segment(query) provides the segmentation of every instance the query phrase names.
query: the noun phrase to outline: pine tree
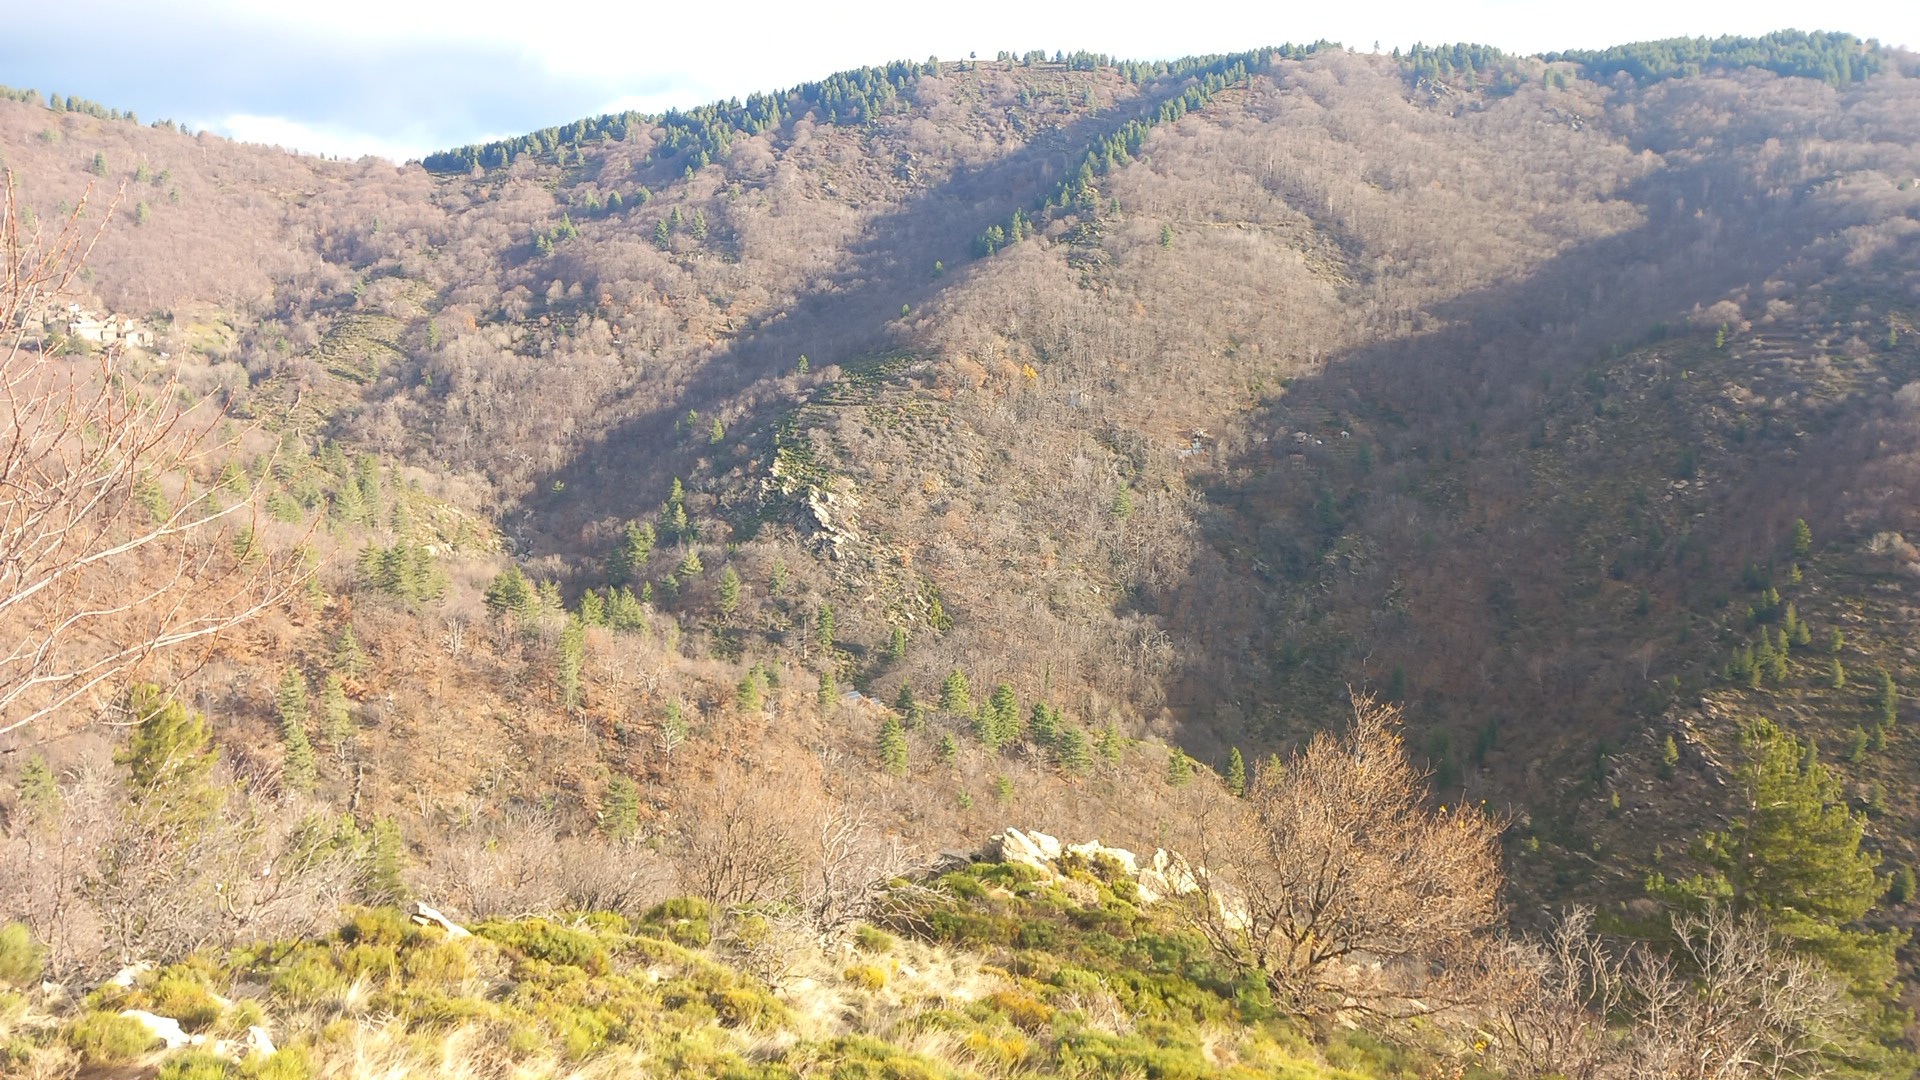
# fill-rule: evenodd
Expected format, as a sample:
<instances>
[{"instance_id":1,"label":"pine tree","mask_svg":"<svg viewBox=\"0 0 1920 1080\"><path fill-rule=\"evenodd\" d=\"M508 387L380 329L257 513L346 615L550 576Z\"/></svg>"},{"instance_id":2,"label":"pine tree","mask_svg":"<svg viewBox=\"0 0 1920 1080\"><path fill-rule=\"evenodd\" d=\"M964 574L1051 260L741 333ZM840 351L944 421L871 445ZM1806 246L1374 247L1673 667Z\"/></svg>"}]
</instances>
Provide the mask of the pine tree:
<instances>
[{"instance_id":1,"label":"pine tree","mask_svg":"<svg viewBox=\"0 0 1920 1080\"><path fill-rule=\"evenodd\" d=\"M685 742L690 732L681 704L677 699L671 699L667 702L660 726L660 740L665 750L669 753Z\"/></svg>"},{"instance_id":2,"label":"pine tree","mask_svg":"<svg viewBox=\"0 0 1920 1080\"><path fill-rule=\"evenodd\" d=\"M601 829L608 838L617 842L624 841L632 837L638 829L640 803L638 789L632 780L625 776L616 776L609 781L603 797L600 822Z\"/></svg>"},{"instance_id":3,"label":"pine tree","mask_svg":"<svg viewBox=\"0 0 1920 1080\"><path fill-rule=\"evenodd\" d=\"M1051 752L1055 765L1070 776L1083 776L1089 771L1091 764L1087 739L1084 732L1076 725L1058 726L1051 744Z\"/></svg>"},{"instance_id":4,"label":"pine tree","mask_svg":"<svg viewBox=\"0 0 1920 1080\"><path fill-rule=\"evenodd\" d=\"M1900 866L1891 876L1887 897L1887 902L1891 905L1899 906L1912 902L1916 897L1916 876L1913 866Z\"/></svg>"},{"instance_id":5,"label":"pine tree","mask_svg":"<svg viewBox=\"0 0 1920 1080\"><path fill-rule=\"evenodd\" d=\"M957 760L959 749L958 743L951 733L943 733L939 741L937 751L938 759L942 764L951 765Z\"/></svg>"},{"instance_id":6,"label":"pine tree","mask_svg":"<svg viewBox=\"0 0 1920 1080\"><path fill-rule=\"evenodd\" d=\"M1247 781L1245 762L1241 752L1238 747L1231 748L1225 780L1229 792L1237 797L1244 797L1246 793Z\"/></svg>"},{"instance_id":7,"label":"pine tree","mask_svg":"<svg viewBox=\"0 0 1920 1080\"><path fill-rule=\"evenodd\" d=\"M662 506L660 534L669 542L681 542L691 537L692 529L685 505L685 490L681 480L676 477L672 482L668 499Z\"/></svg>"},{"instance_id":8,"label":"pine tree","mask_svg":"<svg viewBox=\"0 0 1920 1080\"><path fill-rule=\"evenodd\" d=\"M831 669L820 672L817 696L818 707L823 711L831 709L838 702L838 693L837 684Z\"/></svg>"},{"instance_id":9,"label":"pine tree","mask_svg":"<svg viewBox=\"0 0 1920 1080\"><path fill-rule=\"evenodd\" d=\"M1101 728L1095 742L1095 753L1109 766L1118 765L1124 753L1125 745L1114 724L1110 721Z\"/></svg>"},{"instance_id":10,"label":"pine tree","mask_svg":"<svg viewBox=\"0 0 1920 1080\"><path fill-rule=\"evenodd\" d=\"M373 821L360 898L370 905L393 906L405 901L408 894L404 881L406 858L405 844L397 823L390 817L383 816Z\"/></svg>"},{"instance_id":11,"label":"pine tree","mask_svg":"<svg viewBox=\"0 0 1920 1080\"><path fill-rule=\"evenodd\" d=\"M583 688L585 632L583 624L577 619L570 619L559 639L556 659L555 682L561 707L569 712L578 708L582 702Z\"/></svg>"},{"instance_id":12,"label":"pine tree","mask_svg":"<svg viewBox=\"0 0 1920 1080\"><path fill-rule=\"evenodd\" d=\"M219 788L211 782L211 773L217 761L205 717L164 696L156 686L136 686L129 694L128 710L135 719L127 744L114 755L117 763L127 766L134 802L155 810L165 818L190 827L202 827L216 814L223 799Z\"/></svg>"},{"instance_id":13,"label":"pine tree","mask_svg":"<svg viewBox=\"0 0 1920 1080\"><path fill-rule=\"evenodd\" d=\"M1845 669L1840 660L1836 659L1832 661L1830 673L1830 685L1832 689L1837 690L1844 689L1847 681Z\"/></svg>"},{"instance_id":14,"label":"pine tree","mask_svg":"<svg viewBox=\"0 0 1920 1080\"><path fill-rule=\"evenodd\" d=\"M741 591L741 578L732 566L728 565L723 570L718 587L719 606L723 615L730 617L738 607Z\"/></svg>"},{"instance_id":15,"label":"pine tree","mask_svg":"<svg viewBox=\"0 0 1920 1080\"><path fill-rule=\"evenodd\" d=\"M1840 654L1845 646L1845 637L1843 631L1836 627L1833 631L1829 641L1829 652L1836 655Z\"/></svg>"},{"instance_id":16,"label":"pine tree","mask_svg":"<svg viewBox=\"0 0 1920 1080\"><path fill-rule=\"evenodd\" d=\"M993 742L995 746L1004 746L1018 741L1021 735L1021 719L1019 715L1016 697L1008 683L997 684L988 702L989 719L993 732Z\"/></svg>"},{"instance_id":17,"label":"pine tree","mask_svg":"<svg viewBox=\"0 0 1920 1080\"><path fill-rule=\"evenodd\" d=\"M343 682L337 674L329 672L325 678L321 699L321 733L323 741L337 753L341 753L353 737L353 723L350 704L346 695Z\"/></svg>"},{"instance_id":18,"label":"pine tree","mask_svg":"<svg viewBox=\"0 0 1920 1080\"><path fill-rule=\"evenodd\" d=\"M1866 819L1848 808L1840 783L1801 743L1766 719L1750 722L1741 738L1747 758L1735 776L1733 817L1727 830L1705 834L1694 848L1706 871L1691 878L1670 882L1656 874L1649 882L1650 892L1684 908L1720 900L1737 912L1764 916L1777 936L1795 950L1819 959L1850 984L1865 1013L1849 1053L1873 1055L1879 1048L1874 1043L1898 1033L1890 989L1896 976L1895 951L1905 940L1904 932L1870 930L1860 923L1886 889L1876 871L1877 857L1861 848Z\"/></svg>"},{"instance_id":19,"label":"pine tree","mask_svg":"<svg viewBox=\"0 0 1920 1080\"><path fill-rule=\"evenodd\" d=\"M307 682L298 669L289 669L281 680L276 695L276 707L280 722L284 750L283 783L290 790L303 792L311 790L316 782L317 766L314 752L306 730L311 719Z\"/></svg>"},{"instance_id":20,"label":"pine tree","mask_svg":"<svg viewBox=\"0 0 1920 1080\"><path fill-rule=\"evenodd\" d=\"M761 670L757 664L748 671L736 688L736 703L741 710L749 713L759 711L764 705Z\"/></svg>"},{"instance_id":21,"label":"pine tree","mask_svg":"<svg viewBox=\"0 0 1920 1080\"><path fill-rule=\"evenodd\" d=\"M1059 733L1059 712L1042 702L1036 702L1031 711L1028 723L1029 732L1035 744L1043 748L1051 747Z\"/></svg>"},{"instance_id":22,"label":"pine tree","mask_svg":"<svg viewBox=\"0 0 1920 1080\"><path fill-rule=\"evenodd\" d=\"M620 541L608 557L606 567L609 584L616 587L629 585L642 578L655 545L656 535L653 525L641 522L628 522Z\"/></svg>"},{"instance_id":23,"label":"pine tree","mask_svg":"<svg viewBox=\"0 0 1920 1080\"><path fill-rule=\"evenodd\" d=\"M684 579L690 579L700 576L704 571L704 566L696 547L689 547L684 557L677 567L676 572L678 576Z\"/></svg>"},{"instance_id":24,"label":"pine tree","mask_svg":"<svg viewBox=\"0 0 1920 1080\"><path fill-rule=\"evenodd\" d=\"M903 680L896 695L893 708L910 725L917 725L917 721L921 708L913 693L910 682Z\"/></svg>"},{"instance_id":25,"label":"pine tree","mask_svg":"<svg viewBox=\"0 0 1920 1080\"><path fill-rule=\"evenodd\" d=\"M1671 778L1674 774L1680 761L1680 752L1676 741L1670 733L1665 738L1663 745L1659 770L1662 778Z\"/></svg>"},{"instance_id":26,"label":"pine tree","mask_svg":"<svg viewBox=\"0 0 1920 1080\"><path fill-rule=\"evenodd\" d=\"M714 416L709 432L709 445L720 445L725 439L725 428L720 417Z\"/></svg>"},{"instance_id":27,"label":"pine tree","mask_svg":"<svg viewBox=\"0 0 1920 1080\"><path fill-rule=\"evenodd\" d=\"M1878 700L1881 725L1890 729L1898 719L1899 692L1891 674L1883 669L1880 673Z\"/></svg>"},{"instance_id":28,"label":"pine tree","mask_svg":"<svg viewBox=\"0 0 1920 1080\"><path fill-rule=\"evenodd\" d=\"M598 590L588 589L581 596L579 611L579 619L584 625L589 627L606 625L606 600Z\"/></svg>"},{"instance_id":29,"label":"pine tree","mask_svg":"<svg viewBox=\"0 0 1920 1080\"><path fill-rule=\"evenodd\" d=\"M536 594L531 584L516 564L509 563L508 567L493 578L484 593L484 601L487 607L496 614L510 614L519 617L529 617L536 609Z\"/></svg>"},{"instance_id":30,"label":"pine tree","mask_svg":"<svg viewBox=\"0 0 1920 1080\"><path fill-rule=\"evenodd\" d=\"M883 721L879 737L879 751L883 767L888 773L896 777L904 777L908 774L909 759L909 747L904 729L897 716L889 715Z\"/></svg>"},{"instance_id":31,"label":"pine tree","mask_svg":"<svg viewBox=\"0 0 1920 1080\"><path fill-rule=\"evenodd\" d=\"M34 753L22 763L18 779L16 808L22 819L33 826L51 823L59 814L60 796L57 783L45 757Z\"/></svg>"},{"instance_id":32,"label":"pine tree","mask_svg":"<svg viewBox=\"0 0 1920 1080\"><path fill-rule=\"evenodd\" d=\"M1806 557L1810 552L1813 539L1810 527L1804 519L1796 519L1793 532L1792 545L1793 554L1798 557Z\"/></svg>"},{"instance_id":33,"label":"pine tree","mask_svg":"<svg viewBox=\"0 0 1920 1080\"><path fill-rule=\"evenodd\" d=\"M885 653L886 660L891 664L898 664L904 661L906 655L908 635L904 627L896 625L892 627Z\"/></svg>"},{"instance_id":34,"label":"pine tree","mask_svg":"<svg viewBox=\"0 0 1920 1080\"><path fill-rule=\"evenodd\" d=\"M1004 807L1012 804L1015 794L1014 786L1010 778L1002 774L996 776L993 785L994 796L997 802Z\"/></svg>"},{"instance_id":35,"label":"pine tree","mask_svg":"<svg viewBox=\"0 0 1920 1080\"><path fill-rule=\"evenodd\" d=\"M1179 747L1170 748L1167 763L1165 779L1169 786L1180 787L1190 782L1193 775L1193 762Z\"/></svg>"},{"instance_id":36,"label":"pine tree","mask_svg":"<svg viewBox=\"0 0 1920 1080\"><path fill-rule=\"evenodd\" d=\"M350 680L358 680L365 677L368 666L368 661L352 624L348 623L343 629L335 647L332 659L332 668Z\"/></svg>"},{"instance_id":37,"label":"pine tree","mask_svg":"<svg viewBox=\"0 0 1920 1080\"><path fill-rule=\"evenodd\" d=\"M939 706L942 711L955 714L971 713L973 709L967 677L960 669L954 668L943 683L939 695Z\"/></svg>"},{"instance_id":38,"label":"pine tree","mask_svg":"<svg viewBox=\"0 0 1920 1080\"><path fill-rule=\"evenodd\" d=\"M819 607L816 613L816 642L822 650L832 650L835 639L835 623L834 612L831 606L823 603Z\"/></svg>"}]
</instances>

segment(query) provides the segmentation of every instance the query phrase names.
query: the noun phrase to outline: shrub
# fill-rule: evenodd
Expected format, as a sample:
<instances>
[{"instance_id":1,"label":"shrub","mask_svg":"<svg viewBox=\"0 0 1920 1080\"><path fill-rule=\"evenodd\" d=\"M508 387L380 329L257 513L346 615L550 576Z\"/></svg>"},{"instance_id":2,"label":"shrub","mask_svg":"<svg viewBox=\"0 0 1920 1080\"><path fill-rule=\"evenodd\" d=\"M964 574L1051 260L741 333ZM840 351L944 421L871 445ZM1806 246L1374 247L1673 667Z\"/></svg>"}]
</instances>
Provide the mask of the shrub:
<instances>
[{"instance_id":1,"label":"shrub","mask_svg":"<svg viewBox=\"0 0 1920 1080\"><path fill-rule=\"evenodd\" d=\"M557 965L571 966L593 975L605 974L610 968L608 952L601 940L586 931L556 925L541 919L529 919L517 923L487 922L476 929L478 933L527 957Z\"/></svg>"},{"instance_id":2,"label":"shrub","mask_svg":"<svg viewBox=\"0 0 1920 1080\"><path fill-rule=\"evenodd\" d=\"M67 1033L67 1042L90 1063L100 1065L117 1065L126 1063L147 1050L158 1041L141 1021L113 1013L92 1012L83 1016L70 1027Z\"/></svg>"},{"instance_id":3,"label":"shrub","mask_svg":"<svg viewBox=\"0 0 1920 1080\"><path fill-rule=\"evenodd\" d=\"M409 951L403 967L410 978L422 982L444 984L458 983L473 977L475 970L471 957L465 947L457 941L448 941L433 946Z\"/></svg>"},{"instance_id":4,"label":"shrub","mask_svg":"<svg viewBox=\"0 0 1920 1080\"><path fill-rule=\"evenodd\" d=\"M895 938L883 931L869 925L860 925L854 932L855 945L860 951L876 954L883 954L891 952L895 944Z\"/></svg>"},{"instance_id":5,"label":"shrub","mask_svg":"<svg viewBox=\"0 0 1920 1080\"><path fill-rule=\"evenodd\" d=\"M1052 1019L1053 1010L1044 1003L1027 994L1012 990L999 990L990 995L988 1000L994 1009L1006 1017L1011 1023L1025 1031L1033 1032L1045 1029Z\"/></svg>"},{"instance_id":6,"label":"shrub","mask_svg":"<svg viewBox=\"0 0 1920 1080\"><path fill-rule=\"evenodd\" d=\"M252 1058L243 1063L239 1073L248 1080L311 1080L314 1072L310 1053L304 1044L297 1043L281 1047L272 1055Z\"/></svg>"},{"instance_id":7,"label":"shrub","mask_svg":"<svg viewBox=\"0 0 1920 1080\"><path fill-rule=\"evenodd\" d=\"M339 960L339 966L343 974L349 978L372 977L387 979L396 974L401 966L397 951L392 945L379 945L361 942L350 947Z\"/></svg>"},{"instance_id":8,"label":"shrub","mask_svg":"<svg viewBox=\"0 0 1920 1080\"><path fill-rule=\"evenodd\" d=\"M43 964L43 951L35 944L27 927L19 923L9 923L0 928L0 984L27 987L39 981Z\"/></svg>"},{"instance_id":9,"label":"shrub","mask_svg":"<svg viewBox=\"0 0 1920 1080\"><path fill-rule=\"evenodd\" d=\"M745 987L733 987L710 996L710 1001L723 1025L734 1027L757 1027L778 1012L777 1005L773 999L761 990Z\"/></svg>"},{"instance_id":10,"label":"shrub","mask_svg":"<svg viewBox=\"0 0 1920 1080\"><path fill-rule=\"evenodd\" d=\"M314 1003L328 996L337 994L345 989L346 981L326 950L319 948L302 949L275 971L269 981L270 988L276 994L298 1003Z\"/></svg>"},{"instance_id":11,"label":"shrub","mask_svg":"<svg viewBox=\"0 0 1920 1080\"><path fill-rule=\"evenodd\" d=\"M226 1080L231 1074L233 1062L205 1049L190 1049L170 1057L160 1067L154 1080Z\"/></svg>"},{"instance_id":12,"label":"shrub","mask_svg":"<svg viewBox=\"0 0 1920 1080\"><path fill-rule=\"evenodd\" d=\"M189 973L170 968L161 972L147 990L154 1012L178 1020L187 1031L201 1031L215 1024L221 1017L223 1006L206 985Z\"/></svg>"},{"instance_id":13,"label":"shrub","mask_svg":"<svg viewBox=\"0 0 1920 1080\"><path fill-rule=\"evenodd\" d=\"M370 908L355 912L348 923L339 931L342 942L393 946L401 944L418 931L402 912L393 908Z\"/></svg>"},{"instance_id":14,"label":"shrub","mask_svg":"<svg viewBox=\"0 0 1920 1080\"><path fill-rule=\"evenodd\" d=\"M878 991L886 986L889 974L882 968L871 964L857 964L847 967L843 973L843 979L851 985L867 991Z\"/></svg>"}]
</instances>

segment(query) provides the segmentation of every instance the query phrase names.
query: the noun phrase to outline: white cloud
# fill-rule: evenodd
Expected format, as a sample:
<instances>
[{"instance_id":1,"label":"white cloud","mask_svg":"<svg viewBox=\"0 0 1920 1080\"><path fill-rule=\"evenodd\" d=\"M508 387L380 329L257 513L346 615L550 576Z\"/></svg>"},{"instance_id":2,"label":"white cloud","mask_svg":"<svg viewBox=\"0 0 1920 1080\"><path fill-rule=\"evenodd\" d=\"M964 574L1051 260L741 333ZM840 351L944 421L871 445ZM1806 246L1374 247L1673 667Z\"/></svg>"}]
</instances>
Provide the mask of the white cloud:
<instances>
[{"instance_id":1,"label":"white cloud","mask_svg":"<svg viewBox=\"0 0 1920 1080\"><path fill-rule=\"evenodd\" d=\"M415 132L408 136L393 137L346 129L332 125L313 125L285 117L235 113L215 120L192 123L194 127L206 129L237 141L274 146L311 154L321 154L349 158L371 155L398 162L418 158L440 147L430 132Z\"/></svg>"}]
</instances>

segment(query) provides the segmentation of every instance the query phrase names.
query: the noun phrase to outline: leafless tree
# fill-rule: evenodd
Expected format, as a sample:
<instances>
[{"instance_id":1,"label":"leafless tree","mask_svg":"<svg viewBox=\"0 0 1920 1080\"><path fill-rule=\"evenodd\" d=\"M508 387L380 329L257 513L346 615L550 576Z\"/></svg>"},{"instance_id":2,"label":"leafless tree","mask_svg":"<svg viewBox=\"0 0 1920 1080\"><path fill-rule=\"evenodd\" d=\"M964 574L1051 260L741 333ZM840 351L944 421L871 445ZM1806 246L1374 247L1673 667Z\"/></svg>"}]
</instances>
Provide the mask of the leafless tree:
<instances>
[{"instance_id":1,"label":"leafless tree","mask_svg":"<svg viewBox=\"0 0 1920 1080\"><path fill-rule=\"evenodd\" d=\"M756 775L731 760L717 765L711 784L704 793L683 803L682 846L676 858L682 888L721 907L768 902L790 898L806 866L807 806L819 798L817 790L780 790L764 775Z\"/></svg>"},{"instance_id":2,"label":"leafless tree","mask_svg":"<svg viewBox=\"0 0 1920 1080\"><path fill-rule=\"evenodd\" d=\"M1557 1077L1567 1080L1595 1080L1622 1057L1620 1041L1610 1035L1606 1020L1621 1007L1626 983L1622 963L1592 932L1592 910L1577 906L1566 913L1545 939L1514 938L1501 943L1494 951L1491 978L1493 1057L1516 1080Z\"/></svg>"},{"instance_id":3,"label":"leafless tree","mask_svg":"<svg viewBox=\"0 0 1920 1080\"><path fill-rule=\"evenodd\" d=\"M208 402L182 403L171 381L146 389L128 379L118 349L103 348L90 365L76 365L29 343L29 331L72 284L99 233L79 228L84 199L52 240L25 234L9 172L0 224L5 263L0 285L0 641L10 642L0 654L0 734L18 730L70 705L160 651L208 639L279 603L302 575L294 560L246 534L240 543L213 527L222 521L245 522L253 500L206 482L235 445L219 435L221 418Z\"/></svg>"},{"instance_id":4,"label":"leafless tree","mask_svg":"<svg viewBox=\"0 0 1920 1080\"><path fill-rule=\"evenodd\" d=\"M1668 955L1641 951L1627 970L1627 986L1638 1012L1629 1076L1633 1080L1801 1080L1833 1075L1834 1034L1848 1017L1845 986L1816 961L1782 951L1762 921L1718 908L1699 915L1681 916L1674 921L1675 950Z\"/></svg>"},{"instance_id":5,"label":"leafless tree","mask_svg":"<svg viewBox=\"0 0 1920 1080\"><path fill-rule=\"evenodd\" d=\"M1410 765L1403 746L1398 708L1357 695L1352 729L1338 736L1322 732L1294 759L1260 771L1244 803L1203 813L1191 849L1199 856L1192 910L1197 927L1227 962L1264 977L1278 1000L1304 1013L1350 1009L1389 1017L1429 1011L1447 1000L1432 984L1417 987L1408 981L1415 966L1437 961L1494 925L1501 877L1496 842L1499 825L1477 809L1428 808L1424 776Z\"/></svg>"},{"instance_id":6,"label":"leafless tree","mask_svg":"<svg viewBox=\"0 0 1920 1080\"><path fill-rule=\"evenodd\" d=\"M829 939L856 923L874 921L889 904L893 882L913 870L914 858L899 837L887 835L867 808L830 798L819 810L809 836L808 867L799 884L796 904L820 937Z\"/></svg>"}]
</instances>

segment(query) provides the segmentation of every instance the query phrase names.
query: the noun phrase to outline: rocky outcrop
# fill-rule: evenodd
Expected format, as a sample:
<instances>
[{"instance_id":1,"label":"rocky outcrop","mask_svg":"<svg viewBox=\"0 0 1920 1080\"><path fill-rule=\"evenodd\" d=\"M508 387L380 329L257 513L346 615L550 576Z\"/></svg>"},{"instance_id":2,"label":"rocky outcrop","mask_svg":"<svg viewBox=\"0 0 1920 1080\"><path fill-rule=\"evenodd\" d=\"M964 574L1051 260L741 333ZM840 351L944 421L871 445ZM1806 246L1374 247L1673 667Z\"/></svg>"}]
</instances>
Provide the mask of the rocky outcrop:
<instances>
[{"instance_id":1,"label":"rocky outcrop","mask_svg":"<svg viewBox=\"0 0 1920 1080\"><path fill-rule=\"evenodd\" d=\"M1058 839L1042 832L1009 828L991 837L976 857L982 859L1026 866L1052 877L1059 874L1057 863L1067 854L1088 861L1104 859L1116 864L1135 883L1137 893L1143 902L1154 903L1170 896L1188 895L1198 890L1199 886L1195 871L1183 856L1158 848L1143 867L1137 854L1126 849L1105 846L1096 841L1064 846Z\"/></svg>"}]
</instances>

